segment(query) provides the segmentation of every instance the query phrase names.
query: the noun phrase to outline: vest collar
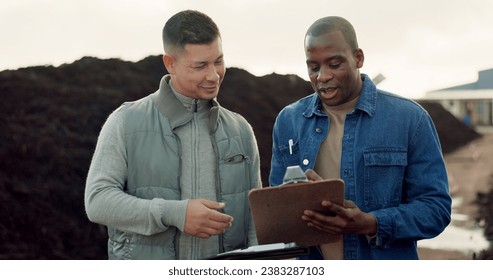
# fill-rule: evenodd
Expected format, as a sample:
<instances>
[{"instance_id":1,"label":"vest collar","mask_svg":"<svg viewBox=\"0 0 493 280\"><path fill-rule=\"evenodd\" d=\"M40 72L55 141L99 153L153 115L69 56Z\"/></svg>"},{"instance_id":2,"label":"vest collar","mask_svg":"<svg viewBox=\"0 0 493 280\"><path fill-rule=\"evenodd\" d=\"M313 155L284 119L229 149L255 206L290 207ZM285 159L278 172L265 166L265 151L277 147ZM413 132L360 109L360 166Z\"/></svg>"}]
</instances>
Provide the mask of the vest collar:
<instances>
[{"instance_id":1,"label":"vest collar","mask_svg":"<svg viewBox=\"0 0 493 280\"><path fill-rule=\"evenodd\" d=\"M165 75L160 82L159 90L152 94L152 99L155 105L161 113L169 120L171 128L174 129L187 123L190 122L193 117L193 111L188 110L172 91L169 82L171 78L170 75ZM211 131L215 131L217 127L220 106L216 99L212 99L212 107L210 113L209 126Z\"/></svg>"}]
</instances>

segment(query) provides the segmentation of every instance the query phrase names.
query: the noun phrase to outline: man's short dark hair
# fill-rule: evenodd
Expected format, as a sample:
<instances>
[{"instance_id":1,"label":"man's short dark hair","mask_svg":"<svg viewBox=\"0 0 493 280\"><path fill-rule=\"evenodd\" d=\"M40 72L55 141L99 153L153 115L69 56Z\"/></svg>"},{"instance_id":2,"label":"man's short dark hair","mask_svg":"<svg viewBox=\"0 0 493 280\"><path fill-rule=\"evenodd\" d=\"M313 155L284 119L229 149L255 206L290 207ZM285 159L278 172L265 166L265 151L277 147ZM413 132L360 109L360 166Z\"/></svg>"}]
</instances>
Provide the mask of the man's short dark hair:
<instances>
[{"instance_id":1,"label":"man's short dark hair","mask_svg":"<svg viewBox=\"0 0 493 280\"><path fill-rule=\"evenodd\" d=\"M178 13L171 17L166 23L162 32L164 51L167 53L177 50L182 50L186 44L209 44L221 36L217 26L211 18L205 14L194 10L186 10Z\"/></svg>"},{"instance_id":2,"label":"man's short dark hair","mask_svg":"<svg viewBox=\"0 0 493 280\"><path fill-rule=\"evenodd\" d=\"M333 31L337 30L341 32L349 46L350 46L354 52L358 49L358 44L356 34L354 28L350 22L345 19L341 17L335 16L329 16L320 19L314 22L309 28L305 36L312 36L316 37L327 33Z\"/></svg>"}]
</instances>

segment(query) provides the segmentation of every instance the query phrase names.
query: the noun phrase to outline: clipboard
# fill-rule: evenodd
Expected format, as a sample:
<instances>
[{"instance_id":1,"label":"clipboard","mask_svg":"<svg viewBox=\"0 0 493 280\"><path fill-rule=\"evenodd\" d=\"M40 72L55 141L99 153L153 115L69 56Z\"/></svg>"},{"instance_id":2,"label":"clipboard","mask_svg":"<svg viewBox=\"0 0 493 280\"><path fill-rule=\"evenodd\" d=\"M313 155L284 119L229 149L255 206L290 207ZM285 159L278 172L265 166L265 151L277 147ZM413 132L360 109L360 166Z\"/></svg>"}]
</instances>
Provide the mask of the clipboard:
<instances>
[{"instance_id":1,"label":"clipboard","mask_svg":"<svg viewBox=\"0 0 493 280\"><path fill-rule=\"evenodd\" d=\"M332 215L321 204L322 200L327 200L342 205L344 200L344 182L339 179L330 179L326 180L291 184L275 187L267 187L251 190L248 196L253 219L256 230L258 244L285 243L289 243L294 242L301 246L313 246L337 241L341 239L343 235L332 235L321 232L308 226L306 222L301 219L303 211L308 209L329 215Z\"/></svg>"},{"instance_id":2,"label":"clipboard","mask_svg":"<svg viewBox=\"0 0 493 280\"><path fill-rule=\"evenodd\" d=\"M310 251L308 247L301 247L294 243L285 244L283 243L275 243L277 244L260 245L252 246L248 248L244 249L239 249L219 254L215 256L207 259L210 260L276 260L293 258L308 255Z\"/></svg>"}]
</instances>

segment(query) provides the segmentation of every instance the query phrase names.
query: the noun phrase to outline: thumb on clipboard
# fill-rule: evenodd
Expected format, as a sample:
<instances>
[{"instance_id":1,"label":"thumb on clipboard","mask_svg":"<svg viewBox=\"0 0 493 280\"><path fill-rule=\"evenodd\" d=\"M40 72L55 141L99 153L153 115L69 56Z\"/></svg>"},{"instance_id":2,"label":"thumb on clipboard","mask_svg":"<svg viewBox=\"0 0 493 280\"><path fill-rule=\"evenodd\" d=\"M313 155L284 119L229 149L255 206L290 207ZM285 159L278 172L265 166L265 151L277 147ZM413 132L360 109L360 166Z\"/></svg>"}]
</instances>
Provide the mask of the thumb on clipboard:
<instances>
[{"instance_id":1,"label":"thumb on clipboard","mask_svg":"<svg viewBox=\"0 0 493 280\"><path fill-rule=\"evenodd\" d=\"M310 169L309 169L305 171L305 174L308 179L308 180L313 181L319 181L323 180L323 178L317 174L314 170Z\"/></svg>"}]
</instances>

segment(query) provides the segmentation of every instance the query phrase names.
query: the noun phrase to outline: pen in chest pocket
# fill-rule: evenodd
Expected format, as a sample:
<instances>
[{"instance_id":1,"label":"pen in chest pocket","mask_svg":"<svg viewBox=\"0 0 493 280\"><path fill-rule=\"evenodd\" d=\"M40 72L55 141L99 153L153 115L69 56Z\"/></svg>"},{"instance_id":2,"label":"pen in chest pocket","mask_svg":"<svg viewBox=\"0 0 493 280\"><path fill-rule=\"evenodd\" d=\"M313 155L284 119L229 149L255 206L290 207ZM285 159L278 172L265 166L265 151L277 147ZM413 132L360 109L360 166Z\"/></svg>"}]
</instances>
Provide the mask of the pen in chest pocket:
<instances>
[{"instance_id":1,"label":"pen in chest pocket","mask_svg":"<svg viewBox=\"0 0 493 280\"><path fill-rule=\"evenodd\" d=\"M290 155L294 154L292 152L293 143L293 139L289 139L288 142L289 147L289 151Z\"/></svg>"}]
</instances>

